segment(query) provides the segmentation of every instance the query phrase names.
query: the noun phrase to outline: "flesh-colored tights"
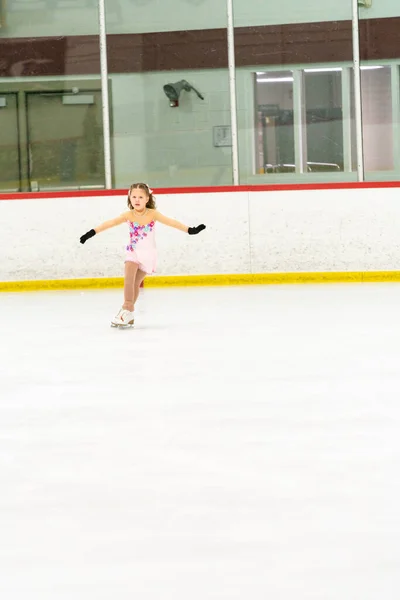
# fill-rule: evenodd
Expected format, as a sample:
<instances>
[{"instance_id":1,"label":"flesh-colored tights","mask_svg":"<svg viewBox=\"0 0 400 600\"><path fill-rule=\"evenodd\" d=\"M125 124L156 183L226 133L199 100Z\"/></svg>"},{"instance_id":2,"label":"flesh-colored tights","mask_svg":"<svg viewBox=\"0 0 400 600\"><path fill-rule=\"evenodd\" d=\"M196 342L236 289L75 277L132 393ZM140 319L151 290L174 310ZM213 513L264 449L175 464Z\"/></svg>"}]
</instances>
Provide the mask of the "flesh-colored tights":
<instances>
[{"instance_id":1,"label":"flesh-colored tights","mask_svg":"<svg viewBox=\"0 0 400 600\"><path fill-rule=\"evenodd\" d=\"M145 272L139 269L139 265L133 262L127 261L125 264L124 295L124 301L123 308L133 312L134 306L139 295L140 286L146 276Z\"/></svg>"}]
</instances>

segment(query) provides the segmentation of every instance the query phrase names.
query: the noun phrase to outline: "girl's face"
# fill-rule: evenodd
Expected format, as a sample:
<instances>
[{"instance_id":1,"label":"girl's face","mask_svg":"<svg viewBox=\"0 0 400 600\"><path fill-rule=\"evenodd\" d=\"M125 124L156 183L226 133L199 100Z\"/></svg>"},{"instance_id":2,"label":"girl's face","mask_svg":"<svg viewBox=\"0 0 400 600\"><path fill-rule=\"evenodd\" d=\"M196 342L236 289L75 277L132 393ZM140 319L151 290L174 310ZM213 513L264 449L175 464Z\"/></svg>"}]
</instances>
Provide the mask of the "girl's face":
<instances>
[{"instance_id":1,"label":"girl's face","mask_svg":"<svg viewBox=\"0 0 400 600\"><path fill-rule=\"evenodd\" d=\"M148 196L145 190L139 188L135 188L131 191L130 196L130 200L133 207L135 209L140 212L144 210L145 210L146 204L148 201Z\"/></svg>"}]
</instances>

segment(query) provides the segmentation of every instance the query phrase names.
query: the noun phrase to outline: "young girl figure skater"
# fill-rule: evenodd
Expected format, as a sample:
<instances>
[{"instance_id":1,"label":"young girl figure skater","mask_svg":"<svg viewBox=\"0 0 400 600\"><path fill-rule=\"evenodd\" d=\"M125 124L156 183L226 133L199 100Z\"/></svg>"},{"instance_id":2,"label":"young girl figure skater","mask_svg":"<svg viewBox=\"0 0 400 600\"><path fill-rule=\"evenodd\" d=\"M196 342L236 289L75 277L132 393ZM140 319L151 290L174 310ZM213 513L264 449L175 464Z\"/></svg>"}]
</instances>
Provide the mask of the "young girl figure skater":
<instances>
[{"instance_id":1,"label":"young girl figure skater","mask_svg":"<svg viewBox=\"0 0 400 600\"><path fill-rule=\"evenodd\" d=\"M152 191L146 183L133 183L130 188L127 203L130 210L111 220L105 222L81 236L80 243L84 244L90 238L99 233L123 223L128 223L130 240L126 248L124 290L124 302L122 307L112 320L111 325L117 327L126 327L134 324L134 307L139 294L140 287L147 274L155 273L156 261L155 226L157 222L180 230L191 235L197 234L206 228L204 224L194 227L189 227L175 220L168 218L156 210L156 204Z\"/></svg>"}]
</instances>

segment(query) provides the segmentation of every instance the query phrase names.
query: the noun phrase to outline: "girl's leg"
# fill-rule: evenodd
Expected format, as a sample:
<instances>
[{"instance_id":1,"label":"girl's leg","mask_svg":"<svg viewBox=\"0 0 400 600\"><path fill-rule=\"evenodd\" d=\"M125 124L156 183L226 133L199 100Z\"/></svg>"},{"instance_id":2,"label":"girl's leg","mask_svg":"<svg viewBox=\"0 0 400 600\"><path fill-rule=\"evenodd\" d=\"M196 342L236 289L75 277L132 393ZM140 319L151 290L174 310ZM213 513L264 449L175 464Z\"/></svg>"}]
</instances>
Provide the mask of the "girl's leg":
<instances>
[{"instance_id":1,"label":"girl's leg","mask_svg":"<svg viewBox=\"0 0 400 600\"><path fill-rule=\"evenodd\" d=\"M138 264L130 261L126 261L125 264L124 294L124 301L123 308L130 311L133 311L135 299L135 284L137 272L141 272L139 270Z\"/></svg>"},{"instance_id":2,"label":"girl's leg","mask_svg":"<svg viewBox=\"0 0 400 600\"><path fill-rule=\"evenodd\" d=\"M139 295L140 289L140 287L146 276L145 272L139 269L138 269L136 273L136 275L134 285L134 298L133 303L135 304Z\"/></svg>"}]
</instances>

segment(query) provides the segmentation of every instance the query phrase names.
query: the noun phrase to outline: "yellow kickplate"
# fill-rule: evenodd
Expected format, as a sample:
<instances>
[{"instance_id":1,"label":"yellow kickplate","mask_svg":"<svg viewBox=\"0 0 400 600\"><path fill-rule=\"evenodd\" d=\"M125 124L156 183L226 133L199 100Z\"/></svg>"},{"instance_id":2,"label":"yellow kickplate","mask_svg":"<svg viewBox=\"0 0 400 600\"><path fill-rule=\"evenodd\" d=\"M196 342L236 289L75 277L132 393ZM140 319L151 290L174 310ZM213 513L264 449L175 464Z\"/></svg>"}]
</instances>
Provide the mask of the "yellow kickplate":
<instances>
[{"instance_id":1,"label":"yellow kickplate","mask_svg":"<svg viewBox=\"0 0 400 600\"><path fill-rule=\"evenodd\" d=\"M223 286L227 285L300 284L339 283L382 282L400 282L400 271L378 271L376 272L320 272L244 274L176 276L151 276L146 279L144 284L146 288L178 286ZM0 282L0 292L15 292L86 289L100 289L123 288L123 277L114 278L96 278L52 280L39 280Z\"/></svg>"}]
</instances>

